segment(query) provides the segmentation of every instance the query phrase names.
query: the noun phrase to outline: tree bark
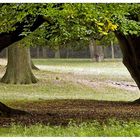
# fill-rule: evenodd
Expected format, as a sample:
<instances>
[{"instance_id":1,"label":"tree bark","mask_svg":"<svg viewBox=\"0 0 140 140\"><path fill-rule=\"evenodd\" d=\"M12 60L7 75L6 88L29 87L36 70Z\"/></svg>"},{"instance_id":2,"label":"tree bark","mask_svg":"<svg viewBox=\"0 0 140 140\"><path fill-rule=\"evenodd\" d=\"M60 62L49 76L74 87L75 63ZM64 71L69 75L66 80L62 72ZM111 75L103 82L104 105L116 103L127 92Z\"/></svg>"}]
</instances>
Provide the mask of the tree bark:
<instances>
[{"instance_id":1,"label":"tree bark","mask_svg":"<svg viewBox=\"0 0 140 140\"><path fill-rule=\"evenodd\" d=\"M37 81L37 80L33 74L31 70L31 66L30 53L29 48L23 47L22 47L18 44L17 43L13 45L8 48L8 60L6 72L4 76L2 77L1 82L9 84L9 83L12 84L27 84L36 83Z\"/></svg>"},{"instance_id":2,"label":"tree bark","mask_svg":"<svg viewBox=\"0 0 140 140\"><path fill-rule=\"evenodd\" d=\"M111 41L111 49L112 59L116 58L115 57L114 52L114 48L113 41Z\"/></svg>"},{"instance_id":3,"label":"tree bark","mask_svg":"<svg viewBox=\"0 0 140 140\"><path fill-rule=\"evenodd\" d=\"M130 36L124 36L123 34L116 32L115 34L119 41L123 56L123 63L126 67L130 73L132 77L136 83L139 89L140 89L140 36L136 36L132 35L134 36L128 35Z\"/></svg>"}]
</instances>

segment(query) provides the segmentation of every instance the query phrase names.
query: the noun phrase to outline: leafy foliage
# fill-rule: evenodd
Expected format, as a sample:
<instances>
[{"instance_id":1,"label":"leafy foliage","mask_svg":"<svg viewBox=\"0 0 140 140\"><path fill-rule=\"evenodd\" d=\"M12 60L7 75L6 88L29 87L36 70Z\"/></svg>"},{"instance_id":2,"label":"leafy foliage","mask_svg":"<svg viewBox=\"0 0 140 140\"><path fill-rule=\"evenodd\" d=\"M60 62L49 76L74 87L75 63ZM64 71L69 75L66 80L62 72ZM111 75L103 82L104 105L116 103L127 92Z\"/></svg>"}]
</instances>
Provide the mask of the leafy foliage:
<instances>
[{"instance_id":1,"label":"leafy foliage","mask_svg":"<svg viewBox=\"0 0 140 140\"><path fill-rule=\"evenodd\" d=\"M140 4L103 4L97 3L99 4L93 3L91 4L87 3L60 3L50 3L46 4L0 4L1 13L0 16L0 32L8 32L16 29L16 23L24 21L27 23L24 30L22 34L27 36L31 32L28 27L32 26L35 20L38 15L43 15L44 19L50 17L51 24L49 23L43 24L34 34L29 37L30 39L25 42L41 43L45 43L44 39L47 39L47 43L51 46L60 46L68 43L73 41L82 40L88 40L89 38L100 39L105 36L111 31L116 31L123 32L124 35L140 35L140 22L139 24L140 16ZM31 40L32 37L32 42Z\"/></svg>"}]
</instances>

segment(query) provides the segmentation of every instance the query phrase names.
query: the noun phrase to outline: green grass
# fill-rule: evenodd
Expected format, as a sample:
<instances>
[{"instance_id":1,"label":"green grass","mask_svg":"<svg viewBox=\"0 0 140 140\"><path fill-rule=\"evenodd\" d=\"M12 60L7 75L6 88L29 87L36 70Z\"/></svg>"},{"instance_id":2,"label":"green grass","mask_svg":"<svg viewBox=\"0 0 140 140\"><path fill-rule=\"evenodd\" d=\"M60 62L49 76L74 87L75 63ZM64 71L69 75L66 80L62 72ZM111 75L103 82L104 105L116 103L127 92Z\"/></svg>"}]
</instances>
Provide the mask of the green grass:
<instances>
[{"instance_id":1,"label":"green grass","mask_svg":"<svg viewBox=\"0 0 140 140\"><path fill-rule=\"evenodd\" d=\"M124 65L123 64L121 59L113 60L109 60L109 59L102 61L104 62L97 63L99 62L94 62L89 59L33 59L34 62L39 68L44 70L45 69L48 71L62 73L72 73L84 75L89 75L93 77L93 76L97 77L101 77L105 79L116 79L127 80L132 81L132 79L128 71ZM43 69L42 67L43 65Z\"/></svg>"},{"instance_id":2,"label":"green grass","mask_svg":"<svg viewBox=\"0 0 140 140\"><path fill-rule=\"evenodd\" d=\"M54 59L41 59L37 60L34 60L34 64L43 65L57 67L58 65L61 69L62 66L74 68L86 68L87 71L88 68L95 69L99 69L104 71L98 75L96 73L91 75L83 75L60 71L53 71L49 70L39 71L34 71L35 75L41 80L36 84L26 85L0 84L0 100L6 103L11 103L16 101L19 102L27 102L40 100L63 99L85 99L117 101L131 101L137 99L140 95L139 91L130 91L123 89L118 88L109 86L106 82L107 80L126 81L133 81L123 65L120 60L114 61L110 61L106 60L105 62L98 63L92 62L88 59L74 59L66 60L62 59L58 60ZM140 122L120 122L112 120L106 124L101 125L97 122L89 123L83 123L79 125L71 124L67 127L57 126L45 126L40 124L36 125L33 125L29 127L25 127L20 125L13 125L8 128L0 127L0 136L140 136ZM77 79L81 79L94 81L95 83L102 82L104 83L98 85L94 87L83 84L76 81Z\"/></svg>"},{"instance_id":3,"label":"green grass","mask_svg":"<svg viewBox=\"0 0 140 140\"><path fill-rule=\"evenodd\" d=\"M91 61L90 59L33 59L33 62L38 65L46 65L61 66L76 66L76 67L80 66L85 67L87 66L104 67L102 66L107 67L111 67L109 66L117 67L119 66L120 68L123 64L122 65L122 61L121 59L109 60L111 59L106 59L102 62L99 63Z\"/></svg>"},{"instance_id":4,"label":"green grass","mask_svg":"<svg viewBox=\"0 0 140 140\"><path fill-rule=\"evenodd\" d=\"M110 75L99 74L99 75L94 74L92 75L82 75L76 76L75 74L71 73L65 73L61 72L61 73L49 71L34 71L35 75L39 78L40 81L36 84L24 85L15 85L0 84L0 100L5 101L3 102L22 101L31 101L43 99L45 100L54 99L88 99L99 100L120 101L131 101L136 99L139 98L139 92L137 91L129 91L109 86L106 84L106 80L115 80L119 81L121 80L128 81L132 81L132 77L126 77L125 72L124 66L121 64L120 60L116 61L110 61L98 63L95 63L91 62L87 59L74 59L66 60L62 59L58 60L54 59L39 59L35 60L34 61L36 65L37 63L41 64L45 63L45 65L51 64L53 66L58 65L63 66L64 62L67 66L76 65L73 67L77 68L78 65L81 65L84 69L84 62L86 66L87 65L92 65L92 67L96 69L97 68L96 66L100 67L101 70L105 68L115 68L117 72L118 70L118 75L115 76L110 74ZM78 79L86 79L94 81L95 83L101 82L99 81L105 82L102 84L98 84L98 86L93 87L86 85L83 84L76 81ZM121 73L125 75L119 77L119 69L122 69ZM108 71L105 70L105 72L109 72Z\"/></svg>"},{"instance_id":5,"label":"green grass","mask_svg":"<svg viewBox=\"0 0 140 140\"><path fill-rule=\"evenodd\" d=\"M79 125L77 125L74 123L70 123L67 127L57 126L48 126L50 125L45 126L40 124L29 126L30 127L18 125L13 125L9 128L0 128L0 136L14 137L17 136L51 136L55 137L55 136L59 137L68 136L76 136L80 137L85 136L97 136L101 137L106 136L140 136L140 122L130 121L132 122L120 122L115 120L111 120L106 124L102 124L102 125L97 122L89 123L83 123Z\"/></svg>"},{"instance_id":6,"label":"green grass","mask_svg":"<svg viewBox=\"0 0 140 140\"><path fill-rule=\"evenodd\" d=\"M37 84L25 85L14 85L0 84L0 100L1 100L5 102L11 101L9 102L16 101L34 101L42 99L42 100L59 99L87 99L100 100L119 101L131 101L136 99L139 97L139 93L138 91L134 91L132 94L132 91L128 91L123 89L119 89L114 87L110 87L105 85L98 86L93 88L88 86L76 83L60 80L45 80L47 81L42 81Z\"/></svg>"},{"instance_id":7,"label":"green grass","mask_svg":"<svg viewBox=\"0 0 140 140\"><path fill-rule=\"evenodd\" d=\"M109 68L108 69L113 67L113 68L117 69L118 73L118 75L115 76L110 73L109 77L108 75L101 74L97 75L96 74L90 75L77 76L71 73L65 73L61 72L61 73L49 71L34 71L35 75L39 78L40 81L36 84L26 85L15 85L0 84L0 100L2 100L5 102L11 102L16 100L19 101L31 101L43 99L87 99L100 100L121 101L131 101L136 99L139 98L139 92L137 91L129 91L122 89L117 88L106 85L106 80L115 80L119 81L121 80L128 81L132 81L132 78L126 78L124 66L121 64L120 60L116 61L111 61L103 62L99 63L91 62L87 59L74 59L66 60L62 59L58 60L54 59L39 59L35 60L34 59L35 64L40 63L38 64L43 64L47 65L51 64L53 66L58 65L63 66L64 62L67 66L76 65L73 67L77 68L78 65L81 65L84 69L84 64L87 66L92 65L92 67L96 69L98 64L99 69ZM100 84L97 86L93 87L76 82L73 81L79 79L86 79L91 80L95 82L105 81L104 84ZM121 69L122 75L124 71L124 76L119 76L119 70L120 69Z\"/></svg>"}]
</instances>

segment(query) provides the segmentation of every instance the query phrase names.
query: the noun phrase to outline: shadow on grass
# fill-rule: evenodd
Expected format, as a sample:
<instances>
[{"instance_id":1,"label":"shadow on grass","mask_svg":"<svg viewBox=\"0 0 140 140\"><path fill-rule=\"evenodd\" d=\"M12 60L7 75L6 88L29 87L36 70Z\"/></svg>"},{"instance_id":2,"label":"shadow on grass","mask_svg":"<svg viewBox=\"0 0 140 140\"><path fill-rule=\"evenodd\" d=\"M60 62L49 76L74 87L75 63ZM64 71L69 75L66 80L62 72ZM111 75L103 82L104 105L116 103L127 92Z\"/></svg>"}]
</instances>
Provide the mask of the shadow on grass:
<instances>
[{"instance_id":1,"label":"shadow on grass","mask_svg":"<svg viewBox=\"0 0 140 140\"><path fill-rule=\"evenodd\" d=\"M44 100L28 102L16 102L10 103L13 108L21 109L26 110L26 111L31 113L33 115L27 115L29 116L24 115L9 117L0 117L0 125L3 126L8 126L13 123L17 124L30 125L39 123L41 124L48 125L67 125L72 121L76 122L78 124L84 122L92 122L96 120L97 121L102 123L106 123L109 119L114 119L127 121L132 120L139 120L140 116L140 104L135 103L131 102L103 101L91 100L77 99L68 99L60 100L56 99L54 100Z\"/></svg>"}]
</instances>

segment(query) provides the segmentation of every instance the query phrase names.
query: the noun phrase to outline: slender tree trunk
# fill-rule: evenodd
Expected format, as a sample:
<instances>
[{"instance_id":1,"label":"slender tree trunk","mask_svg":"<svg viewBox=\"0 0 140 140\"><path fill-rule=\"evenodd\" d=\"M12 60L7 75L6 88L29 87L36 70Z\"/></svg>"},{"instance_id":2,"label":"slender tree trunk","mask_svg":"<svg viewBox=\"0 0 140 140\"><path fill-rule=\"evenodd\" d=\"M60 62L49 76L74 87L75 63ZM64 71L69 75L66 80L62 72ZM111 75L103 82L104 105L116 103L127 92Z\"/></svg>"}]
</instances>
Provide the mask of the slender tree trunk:
<instances>
[{"instance_id":1,"label":"slender tree trunk","mask_svg":"<svg viewBox=\"0 0 140 140\"><path fill-rule=\"evenodd\" d=\"M114 52L114 48L113 41L111 41L111 49L112 59L116 58L115 57Z\"/></svg>"},{"instance_id":2,"label":"slender tree trunk","mask_svg":"<svg viewBox=\"0 0 140 140\"><path fill-rule=\"evenodd\" d=\"M46 47L42 47L42 56L43 58L47 58L47 54Z\"/></svg>"},{"instance_id":3,"label":"slender tree trunk","mask_svg":"<svg viewBox=\"0 0 140 140\"><path fill-rule=\"evenodd\" d=\"M6 72L3 77L2 76L1 82L9 84L9 83L12 84L25 84L36 83L37 81L37 80L33 74L31 70L31 66L30 53L29 48L23 47L21 47L19 43L17 45L17 43L13 45L8 48L8 60Z\"/></svg>"},{"instance_id":4,"label":"slender tree trunk","mask_svg":"<svg viewBox=\"0 0 140 140\"><path fill-rule=\"evenodd\" d=\"M60 58L60 49L58 48L55 52L55 58Z\"/></svg>"},{"instance_id":5,"label":"slender tree trunk","mask_svg":"<svg viewBox=\"0 0 140 140\"><path fill-rule=\"evenodd\" d=\"M94 51L93 40L91 39L90 38L89 45L90 57L93 62L94 59Z\"/></svg>"},{"instance_id":6,"label":"slender tree trunk","mask_svg":"<svg viewBox=\"0 0 140 140\"><path fill-rule=\"evenodd\" d=\"M68 45L63 47L67 48L66 49L66 58L69 58L71 49L72 44L71 46L71 42L70 42L66 44Z\"/></svg>"},{"instance_id":7,"label":"slender tree trunk","mask_svg":"<svg viewBox=\"0 0 140 140\"><path fill-rule=\"evenodd\" d=\"M39 47L36 48L37 54L37 58L41 57L40 56L39 49Z\"/></svg>"},{"instance_id":8,"label":"slender tree trunk","mask_svg":"<svg viewBox=\"0 0 140 140\"><path fill-rule=\"evenodd\" d=\"M93 40L94 52L95 61L97 62L101 62L104 58L103 50L102 46L97 46L96 44L96 40Z\"/></svg>"},{"instance_id":9,"label":"slender tree trunk","mask_svg":"<svg viewBox=\"0 0 140 140\"><path fill-rule=\"evenodd\" d=\"M115 33L117 38L118 38L122 52L123 56L123 64L126 66L132 77L135 81L138 86L139 90L140 88L140 36L124 36L123 34L119 33Z\"/></svg>"},{"instance_id":10,"label":"slender tree trunk","mask_svg":"<svg viewBox=\"0 0 140 140\"><path fill-rule=\"evenodd\" d=\"M69 48L66 48L66 58L69 58L69 50L70 52Z\"/></svg>"}]
</instances>

